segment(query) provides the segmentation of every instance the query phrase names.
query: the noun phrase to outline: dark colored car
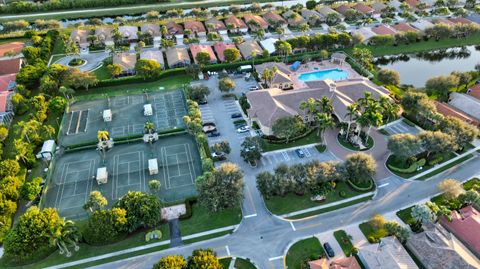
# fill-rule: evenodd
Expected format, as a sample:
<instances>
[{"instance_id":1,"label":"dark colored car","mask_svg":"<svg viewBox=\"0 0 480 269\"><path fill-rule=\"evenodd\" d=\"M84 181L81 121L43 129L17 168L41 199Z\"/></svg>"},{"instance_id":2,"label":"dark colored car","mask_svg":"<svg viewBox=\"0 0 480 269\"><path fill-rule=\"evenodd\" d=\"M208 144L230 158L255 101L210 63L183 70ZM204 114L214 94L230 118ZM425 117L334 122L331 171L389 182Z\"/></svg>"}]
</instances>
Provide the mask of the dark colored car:
<instances>
[{"instance_id":1,"label":"dark colored car","mask_svg":"<svg viewBox=\"0 0 480 269\"><path fill-rule=\"evenodd\" d=\"M242 114L240 113L233 113L232 115L231 113L231 118L238 118L242 117Z\"/></svg>"},{"instance_id":2,"label":"dark colored car","mask_svg":"<svg viewBox=\"0 0 480 269\"><path fill-rule=\"evenodd\" d=\"M302 149L296 149L295 151L298 157L300 158L304 158L305 156L305 155Z\"/></svg>"},{"instance_id":3,"label":"dark colored car","mask_svg":"<svg viewBox=\"0 0 480 269\"><path fill-rule=\"evenodd\" d=\"M204 105L208 103L207 99L205 98L206 99L202 99L198 101L199 106L200 105Z\"/></svg>"},{"instance_id":4,"label":"dark colored car","mask_svg":"<svg viewBox=\"0 0 480 269\"><path fill-rule=\"evenodd\" d=\"M217 137L221 135L220 132L214 131L215 132L211 132L207 134L209 138L210 137Z\"/></svg>"},{"instance_id":5,"label":"dark colored car","mask_svg":"<svg viewBox=\"0 0 480 269\"><path fill-rule=\"evenodd\" d=\"M326 252L329 257L334 257L335 255L335 254L332 248L328 242L326 243L324 243L323 246Z\"/></svg>"}]
</instances>

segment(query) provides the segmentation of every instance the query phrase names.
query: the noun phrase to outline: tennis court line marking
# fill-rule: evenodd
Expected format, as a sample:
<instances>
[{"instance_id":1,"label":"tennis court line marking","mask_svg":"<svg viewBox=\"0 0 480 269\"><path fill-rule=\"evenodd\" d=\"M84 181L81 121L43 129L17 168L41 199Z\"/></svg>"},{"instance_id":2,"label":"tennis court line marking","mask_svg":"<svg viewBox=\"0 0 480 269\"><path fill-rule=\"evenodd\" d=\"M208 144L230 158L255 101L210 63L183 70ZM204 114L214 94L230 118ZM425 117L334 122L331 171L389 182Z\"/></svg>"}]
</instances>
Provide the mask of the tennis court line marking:
<instances>
[{"instance_id":1,"label":"tennis court line marking","mask_svg":"<svg viewBox=\"0 0 480 269\"><path fill-rule=\"evenodd\" d=\"M112 184L112 192L114 192L114 199L118 199L118 189L123 187L127 187L140 185L140 192L142 189L142 184L145 180L144 179L144 172L141 168L142 158L143 156L142 151L135 151L137 152L132 152L119 154L115 155L114 164L114 168L115 174L114 176L115 180L115 184ZM130 164L133 163L138 163L139 167L139 171L138 177L139 183L133 184L130 183L130 175L131 177ZM119 180L119 166L123 164L128 164L127 169L127 184L125 185L120 185ZM120 156L133 155L138 157L133 161L120 162ZM113 186L115 186L114 188L113 190Z\"/></svg>"},{"instance_id":2,"label":"tennis court line marking","mask_svg":"<svg viewBox=\"0 0 480 269\"><path fill-rule=\"evenodd\" d=\"M56 197L55 202L55 207L62 210L66 210L79 207L80 206L68 207L61 207L60 204L64 199L65 201L64 192L66 183L66 179L69 173L68 171L70 164L80 163L83 162L87 162L85 159L81 161L76 161L72 162L64 163L62 170L61 191L59 190ZM95 163L95 159L88 160L89 166L88 164L88 169L83 169L75 171L75 173L84 171L88 171L87 186L86 184L85 192L83 193L76 194L77 184L79 181L72 182L74 187L73 194L67 198L70 198L83 195L85 202L87 199L90 184L90 192L93 187L90 183L90 179L92 172L92 162Z\"/></svg>"},{"instance_id":3,"label":"tennis court line marking","mask_svg":"<svg viewBox=\"0 0 480 269\"><path fill-rule=\"evenodd\" d=\"M66 179L69 173L68 171L69 169L69 165L72 164L82 162L86 162L84 161L73 161L75 162L70 162L64 163L62 171L61 184L60 182L61 185L60 190L61 188L61 193L59 189L55 202L55 206L58 208L60 208L60 204L64 198L63 197L65 187L66 183ZM84 169L83 169L79 171L84 171ZM76 188L75 190L74 188L74 194L75 192ZM60 193L60 196L57 196L59 195Z\"/></svg>"}]
</instances>

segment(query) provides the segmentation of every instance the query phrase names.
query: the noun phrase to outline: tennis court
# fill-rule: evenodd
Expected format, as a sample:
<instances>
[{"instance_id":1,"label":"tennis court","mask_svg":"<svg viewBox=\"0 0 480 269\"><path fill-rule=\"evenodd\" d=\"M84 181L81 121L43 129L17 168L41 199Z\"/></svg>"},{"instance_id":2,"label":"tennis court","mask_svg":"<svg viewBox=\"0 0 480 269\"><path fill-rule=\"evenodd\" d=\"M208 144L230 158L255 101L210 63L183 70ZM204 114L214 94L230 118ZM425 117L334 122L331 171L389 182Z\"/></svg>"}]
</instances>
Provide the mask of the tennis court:
<instances>
[{"instance_id":1,"label":"tennis court","mask_svg":"<svg viewBox=\"0 0 480 269\"><path fill-rule=\"evenodd\" d=\"M67 153L57 158L51 181L45 199L45 207L57 207L62 216L77 219L87 217L86 211L82 208L88 198L89 193L94 190L100 191L109 201L110 206L129 191L136 191L149 192L148 181L155 179L161 181L161 187L157 195L165 202L179 201L196 194L195 185L195 178L201 174L201 162L194 138L187 134L161 138L151 146L147 143L139 142L127 144L118 144L108 151L104 162L101 154L94 149L83 150ZM96 174L99 167L107 167L108 179L106 184L98 185L96 181ZM158 174L150 176L148 164L148 160L156 158L158 163Z\"/></svg>"},{"instance_id":2,"label":"tennis court","mask_svg":"<svg viewBox=\"0 0 480 269\"><path fill-rule=\"evenodd\" d=\"M61 145L66 146L97 141L97 130L108 130L113 139L123 137L141 134L144 132L144 126L145 122L149 121L153 122L158 130L164 130L184 127L183 120L183 116L187 114L184 98L181 91L172 91L170 92L161 92L147 93L138 95L122 96L101 99L90 101L82 101L76 102L70 106L68 113L65 113L62 123L62 130ZM112 111L112 118L110 122L103 121L103 111L109 109ZM151 104L153 109L153 114L145 117L143 107L146 104Z\"/></svg>"}]
</instances>

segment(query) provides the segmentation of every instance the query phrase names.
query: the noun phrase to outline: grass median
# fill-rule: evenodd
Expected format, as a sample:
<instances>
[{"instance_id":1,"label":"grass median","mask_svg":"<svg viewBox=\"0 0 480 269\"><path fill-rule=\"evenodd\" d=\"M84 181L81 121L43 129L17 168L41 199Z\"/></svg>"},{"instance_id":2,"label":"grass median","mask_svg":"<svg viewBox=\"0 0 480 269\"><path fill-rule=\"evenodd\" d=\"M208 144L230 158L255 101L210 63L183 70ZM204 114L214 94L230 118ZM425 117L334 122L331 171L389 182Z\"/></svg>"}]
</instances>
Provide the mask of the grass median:
<instances>
[{"instance_id":1,"label":"grass median","mask_svg":"<svg viewBox=\"0 0 480 269\"><path fill-rule=\"evenodd\" d=\"M286 255L286 260L287 268L292 269L296 269L309 268L304 266L307 261L313 260L314 257L319 258L325 255L325 253L318 238L314 237L304 239L297 242L290 247Z\"/></svg>"}]
</instances>

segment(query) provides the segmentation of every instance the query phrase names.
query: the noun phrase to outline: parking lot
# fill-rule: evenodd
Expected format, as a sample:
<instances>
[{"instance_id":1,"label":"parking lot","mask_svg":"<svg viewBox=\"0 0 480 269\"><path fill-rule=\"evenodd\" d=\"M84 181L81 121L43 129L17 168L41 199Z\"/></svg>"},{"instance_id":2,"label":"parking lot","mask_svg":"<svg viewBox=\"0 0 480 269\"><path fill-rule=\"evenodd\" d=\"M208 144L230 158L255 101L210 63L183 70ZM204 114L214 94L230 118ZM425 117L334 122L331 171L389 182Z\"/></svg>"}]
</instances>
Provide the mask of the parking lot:
<instances>
[{"instance_id":1,"label":"parking lot","mask_svg":"<svg viewBox=\"0 0 480 269\"><path fill-rule=\"evenodd\" d=\"M397 120L397 121L384 128L384 130L388 132L390 135L397 134L405 133L416 134L420 132L420 130L419 128L415 126L411 126L404 122L404 120Z\"/></svg>"},{"instance_id":2,"label":"parking lot","mask_svg":"<svg viewBox=\"0 0 480 269\"><path fill-rule=\"evenodd\" d=\"M306 146L293 149L288 149L280 151L268 152L264 153L259 163L262 167L275 167L282 163L292 164L299 163L307 162L313 160L323 161L336 160L334 156L329 153L321 153L313 146ZM303 159L297 154L296 149L301 149L304 155Z\"/></svg>"}]
</instances>

